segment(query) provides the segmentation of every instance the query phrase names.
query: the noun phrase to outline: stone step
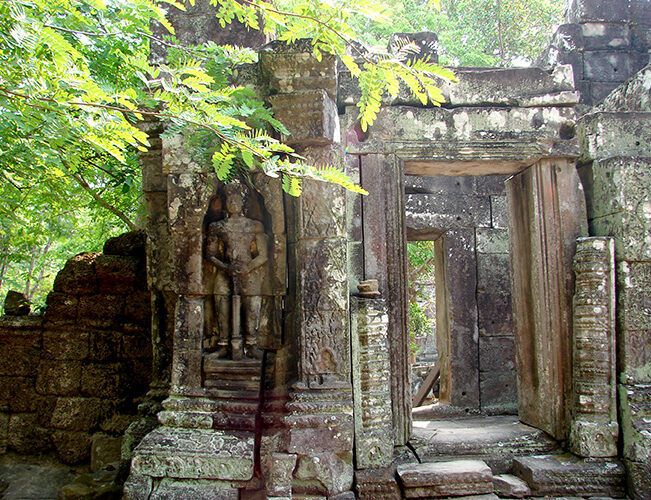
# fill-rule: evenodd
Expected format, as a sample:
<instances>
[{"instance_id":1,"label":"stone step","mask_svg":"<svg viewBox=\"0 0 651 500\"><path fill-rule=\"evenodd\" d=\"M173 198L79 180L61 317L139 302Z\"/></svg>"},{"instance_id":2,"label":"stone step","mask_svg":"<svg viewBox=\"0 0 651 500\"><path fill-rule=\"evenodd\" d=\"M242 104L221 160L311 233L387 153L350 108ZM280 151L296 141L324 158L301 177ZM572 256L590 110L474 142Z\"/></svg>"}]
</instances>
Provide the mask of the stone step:
<instances>
[{"instance_id":1,"label":"stone step","mask_svg":"<svg viewBox=\"0 0 651 500\"><path fill-rule=\"evenodd\" d=\"M493 476L493 484L495 493L500 497L505 498L524 498L530 496L531 491L526 482L515 476L510 474L502 474Z\"/></svg>"},{"instance_id":2,"label":"stone step","mask_svg":"<svg viewBox=\"0 0 651 500\"><path fill-rule=\"evenodd\" d=\"M452 459L476 459L485 461L496 475L509 472L515 456L528 456L554 453L557 449L557 443L540 430L519 422L517 416L480 416L472 417L423 421L414 420L410 443L421 461L429 462Z\"/></svg>"},{"instance_id":3,"label":"stone step","mask_svg":"<svg viewBox=\"0 0 651 500\"><path fill-rule=\"evenodd\" d=\"M204 357L204 387L208 389L217 389L229 391L248 391L255 392L259 390L261 369L261 361L253 359L236 360L222 359L217 358L209 354Z\"/></svg>"},{"instance_id":4,"label":"stone step","mask_svg":"<svg viewBox=\"0 0 651 500\"><path fill-rule=\"evenodd\" d=\"M452 496L484 495L493 493L493 475L486 463L480 460L455 460L451 461L418 464L405 464L398 466L397 473L406 498L443 498Z\"/></svg>"},{"instance_id":5,"label":"stone step","mask_svg":"<svg viewBox=\"0 0 651 500\"><path fill-rule=\"evenodd\" d=\"M545 455L515 458L513 464L513 473L526 482L529 486L533 496L603 496L621 498L625 496L625 470L623 465L620 461L611 459L582 459L570 454L562 455Z\"/></svg>"}]
</instances>

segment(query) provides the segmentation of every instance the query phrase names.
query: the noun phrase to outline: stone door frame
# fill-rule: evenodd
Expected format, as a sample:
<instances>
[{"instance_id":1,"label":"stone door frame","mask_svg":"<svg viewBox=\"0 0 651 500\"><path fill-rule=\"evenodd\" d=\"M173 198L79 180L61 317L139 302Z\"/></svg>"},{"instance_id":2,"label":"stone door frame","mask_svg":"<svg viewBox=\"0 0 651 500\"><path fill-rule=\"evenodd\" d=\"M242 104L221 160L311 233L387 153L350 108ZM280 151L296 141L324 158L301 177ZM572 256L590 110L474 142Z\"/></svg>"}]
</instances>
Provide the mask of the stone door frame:
<instances>
[{"instance_id":1,"label":"stone door frame","mask_svg":"<svg viewBox=\"0 0 651 500\"><path fill-rule=\"evenodd\" d=\"M375 155L374 163L385 164L396 182L400 195L383 201L387 209L392 203L397 215L394 219L396 227L390 232L404 241L394 244L393 254L400 265L386 266L386 281L402 285L400 290L389 297L391 366L394 375L403 374L402 379L394 382L391 387L397 444L411 435L411 416L410 377L403 375L409 371L409 333L407 323L407 284L404 278L406 270L406 242L404 176L473 175L512 174L507 184L510 225L509 230L519 232L520 238L509 235L510 245L516 352L518 363L518 413L522 421L547 432L557 439L566 439L569 431L569 402L571 398L571 380L572 296L574 288L572 261L577 238L585 234L587 228L582 188L572 158L540 158L510 161L489 160L454 162L428 160L412 150L405 154ZM523 262L543 262L547 264L537 269L537 288L523 282L529 278L521 272ZM513 180L529 176L529 190L522 192L520 201L513 199L517 188ZM528 206L529 219L518 225L518 206ZM532 355L532 345L545 346L542 360ZM523 290L530 290L524 301L514 297ZM527 256L524 261L513 256L524 251ZM525 328L525 319L535 317L534 321ZM365 184L362 165L362 184L368 188L373 186ZM524 243L535 239L539 245ZM532 224L537 227L534 235L531 231ZM577 212L576 206L584 208Z\"/></svg>"}]
</instances>

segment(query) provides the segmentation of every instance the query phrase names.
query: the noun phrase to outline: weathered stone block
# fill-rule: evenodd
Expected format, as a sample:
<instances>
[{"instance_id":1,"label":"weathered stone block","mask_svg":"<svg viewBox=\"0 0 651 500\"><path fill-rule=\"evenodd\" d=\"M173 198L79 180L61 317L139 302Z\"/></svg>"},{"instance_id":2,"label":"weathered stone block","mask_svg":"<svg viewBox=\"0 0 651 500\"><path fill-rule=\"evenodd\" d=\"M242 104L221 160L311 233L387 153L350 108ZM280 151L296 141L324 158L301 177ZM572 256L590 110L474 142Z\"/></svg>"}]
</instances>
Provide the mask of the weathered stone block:
<instances>
[{"instance_id":1,"label":"weathered stone block","mask_svg":"<svg viewBox=\"0 0 651 500\"><path fill-rule=\"evenodd\" d=\"M79 300L77 296L69 295L66 293L60 293L53 291L48 294L46 301L47 306L45 314L45 322L50 323L61 324L74 323L77 317Z\"/></svg>"},{"instance_id":2,"label":"weathered stone block","mask_svg":"<svg viewBox=\"0 0 651 500\"><path fill-rule=\"evenodd\" d=\"M589 178L589 187L586 191L589 218L596 218L624 211L632 213L644 218L645 214L640 202L644 199L651 188L651 181L650 162L642 158L617 157L608 159L596 160L591 164L588 174Z\"/></svg>"},{"instance_id":3,"label":"weathered stone block","mask_svg":"<svg viewBox=\"0 0 651 500\"><path fill-rule=\"evenodd\" d=\"M642 158L649 157L649 150L648 146L651 142L651 129L648 125L649 113L631 112L599 112L584 116L578 124L577 133L581 145L582 157L585 161L596 160L618 157L637 157Z\"/></svg>"},{"instance_id":4,"label":"weathered stone block","mask_svg":"<svg viewBox=\"0 0 651 500\"><path fill-rule=\"evenodd\" d=\"M124 309L125 299L124 295L111 295L100 294L96 295L84 295L79 298L78 322L80 324L104 328L121 323Z\"/></svg>"},{"instance_id":5,"label":"weathered stone block","mask_svg":"<svg viewBox=\"0 0 651 500\"><path fill-rule=\"evenodd\" d=\"M651 408L649 404L651 400L651 387L647 385L626 385L620 384L618 388L620 406L623 442L623 455L626 459L636 462L649 463L651 459Z\"/></svg>"},{"instance_id":6,"label":"weathered stone block","mask_svg":"<svg viewBox=\"0 0 651 500\"><path fill-rule=\"evenodd\" d=\"M343 189L338 186L322 182L305 180L300 198L298 199L299 209L298 218L297 237L310 239L315 238L328 238L344 237L346 233L346 198Z\"/></svg>"},{"instance_id":7,"label":"weathered stone block","mask_svg":"<svg viewBox=\"0 0 651 500\"><path fill-rule=\"evenodd\" d=\"M81 394L85 396L107 398L116 398L121 395L120 378L120 365L116 363L103 364L97 363L89 363L84 366L81 376Z\"/></svg>"},{"instance_id":8,"label":"weathered stone block","mask_svg":"<svg viewBox=\"0 0 651 500\"><path fill-rule=\"evenodd\" d=\"M469 195L475 193L477 179L483 179L484 178L469 176L446 176L426 177L410 175L405 175L405 190L406 194L460 194ZM478 193L483 195L492 194L483 189Z\"/></svg>"},{"instance_id":9,"label":"weathered stone block","mask_svg":"<svg viewBox=\"0 0 651 500\"><path fill-rule=\"evenodd\" d=\"M52 446L47 431L38 425L37 416L33 413L11 415L9 419L7 434L7 447L23 454L35 454L46 451Z\"/></svg>"},{"instance_id":10,"label":"weathered stone block","mask_svg":"<svg viewBox=\"0 0 651 500\"><path fill-rule=\"evenodd\" d=\"M474 177L476 194L482 195L505 196L505 182L508 177L503 175L486 175Z\"/></svg>"},{"instance_id":11,"label":"weathered stone block","mask_svg":"<svg viewBox=\"0 0 651 500\"><path fill-rule=\"evenodd\" d=\"M353 481L352 453L344 458L334 453L314 453L309 456L304 455L300 456L294 475L297 488L310 495L324 495L330 497L340 493L350 491Z\"/></svg>"},{"instance_id":12,"label":"weathered stone block","mask_svg":"<svg viewBox=\"0 0 651 500\"><path fill-rule=\"evenodd\" d=\"M268 495L278 497L286 497L291 498L291 488L293 472L296 466L297 454L272 453L269 458L269 465L268 463L269 474L266 485Z\"/></svg>"},{"instance_id":13,"label":"weathered stone block","mask_svg":"<svg viewBox=\"0 0 651 500\"><path fill-rule=\"evenodd\" d=\"M368 469L355 472L355 483L358 496L361 500L400 500L402 497L400 489L396 479L395 472L393 467L376 469Z\"/></svg>"},{"instance_id":14,"label":"weathered stone block","mask_svg":"<svg viewBox=\"0 0 651 500\"><path fill-rule=\"evenodd\" d=\"M6 452L8 440L8 435L9 415L4 413L0 413L0 453L4 454Z\"/></svg>"},{"instance_id":15,"label":"weathered stone block","mask_svg":"<svg viewBox=\"0 0 651 500\"><path fill-rule=\"evenodd\" d=\"M101 420L106 417L110 409L110 402L96 398L66 397L59 397L57 401L50 423L51 428L73 431L87 431L98 426Z\"/></svg>"},{"instance_id":16,"label":"weathered stone block","mask_svg":"<svg viewBox=\"0 0 651 500\"><path fill-rule=\"evenodd\" d=\"M100 294L125 294L133 290L139 283L145 274L144 263L140 258L136 257L113 255L100 255L95 260L95 270Z\"/></svg>"},{"instance_id":17,"label":"weathered stone block","mask_svg":"<svg viewBox=\"0 0 651 500\"><path fill-rule=\"evenodd\" d=\"M85 432L66 431L59 430L52 432L52 440L58 456L61 461L67 464L76 464L85 462L90 458L91 439L90 435Z\"/></svg>"},{"instance_id":18,"label":"weathered stone block","mask_svg":"<svg viewBox=\"0 0 651 500\"><path fill-rule=\"evenodd\" d=\"M617 88L621 85L621 81L609 82L599 82L593 81L590 86L591 102L596 105L598 104L613 92Z\"/></svg>"},{"instance_id":19,"label":"weathered stone block","mask_svg":"<svg viewBox=\"0 0 651 500\"><path fill-rule=\"evenodd\" d=\"M593 50L606 49L610 50L623 49L631 46L631 31L629 25L617 23L584 23L580 25L586 50Z\"/></svg>"},{"instance_id":20,"label":"weathered stone block","mask_svg":"<svg viewBox=\"0 0 651 500\"><path fill-rule=\"evenodd\" d=\"M581 23L595 21L625 21L629 19L629 2L625 0L570 0L567 5L567 16L568 22L575 23Z\"/></svg>"},{"instance_id":21,"label":"weathered stone block","mask_svg":"<svg viewBox=\"0 0 651 500\"><path fill-rule=\"evenodd\" d=\"M416 230L434 228L442 230L459 227L490 227L490 202L487 196L473 196L422 194L408 194L405 201L406 225L411 229Z\"/></svg>"},{"instance_id":22,"label":"weathered stone block","mask_svg":"<svg viewBox=\"0 0 651 500\"><path fill-rule=\"evenodd\" d=\"M104 468L109 465L116 465L120 463L121 453L122 437L116 437L101 433L95 433L91 439L91 449L90 470L94 472Z\"/></svg>"},{"instance_id":23,"label":"weathered stone block","mask_svg":"<svg viewBox=\"0 0 651 500\"><path fill-rule=\"evenodd\" d=\"M11 316L27 316L30 312L31 308L31 304L28 298L23 293L12 290L9 290L6 295L4 303L4 314Z\"/></svg>"},{"instance_id":24,"label":"weathered stone block","mask_svg":"<svg viewBox=\"0 0 651 500\"><path fill-rule=\"evenodd\" d=\"M124 494L123 498L126 500L136 500L149 499L153 488L153 477L141 474L131 473L124 485Z\"/></svg>"},{"instance_id":25,"label":"weathered stone block","mask_svg":"<svg viewBox=\"0 0 651 500\"><path fill-rule=\"evenodd\" d=\"M508 212L507 205L506 196L490 196L491 204L491 221L492 227L497 228L508 228Z\"/></svg>"},{"instance_id":26,"label":"weathered stone block","mask_svg":"<svg viewBox=\"0 0 651 500\"><path fill-rule=\"evenodd\" d=\"M249 433L226 432L214 430L170 428L156 428L145 437L134 453L131 470L133 474L182 479L211 479L247 481L253 477L253 435Z\"/></svg>"},{"instance_id":27,"label":"weathered stone block","mask_svg":"<svg viewBox=\"0 0 651 500\"><path fill-rule=\"evenodd\" d=\"M148 358L152 356L152 341L150 333L146 330L140 331L142 332L122 336L121 341L120 358L133 359Z\"/></svg>"},{"instance_id":28,"label":"weathered stone block","mask_svg":"<svg viewBox=\"0 0 651 500\"><path fill-rule=\"evenodd\" d=\"M0 357L3 361L0 365L0 376L33 376L37 375L41 342L40 336L37 332L13 330L10 335L0 335Z\"/></svg>"},{"instance_id":29,"label":"weathered stone block","mask_svg":"<svg viewBox=\"0 0 651 500\"><path fill-rule=\"evenodd\" d=\"M480 372L480 377L479 384L481 396L481 407L482 411L492 414L517 414L518 403L517 396L517 374L514 369L509 371L494 371Z\"/></svg>"},{"instance_id":30,"label":"weathered stone block","mask_svg":"<svg viewBox=\"0 0 651 500\"><path fill-rule=\"evenodd\" d=\"M205 264L203 249L204 245L204 241L201 232L197 231L189 232L172 232L173 256L173 283L174 291L179 294L202 294L206 293L203 275Z\"/></svg>"},{"instance_id":31,"label":"weathered stone block","mask_svg":"<svg viewBox=\"0 0 651 500\"><path fill-rule=\"evenodd\" d=\"M12 377L0 376L0 411L16 413L24 413L34 411L36 402L35 381L34 377Z\"/></svg>"},{"instance_id":32,"label":"weathered stone block","mask_svg":"<svg viewBox=\"0 0 651 500\"><path fill-rule=\"evenodd\" d=\"M454 460L456 461L419 464L409 464L399 465L397 469L398 476L404 488L405 498L440 497L489 494L493 492L492 473L489 467L482 460Z\"/></svg>"},{"instance_id":33,"label":"weathered stone block","mask_svg":"<svg viewBox=\"0 0 651 500\"><path fill-rule=\"evenodd\" d=\"M512 307L510 294L486 292L477 292L478 314L479 335L496 335L501 336L514 334L514 329Z\"/></svg>"},{"instance_id":34,"label":"weathered stone block","mask_svg":"<svg viewBox=\"0 0 651 500\"><path fill-rule=\"evenodd\" d=\"M523 481L515 476L508 474L493 475L493 484L495 492L499 495L500 498L522 498L530 496L531 492L527 484Z\"/></svg>"},{"instance_id":35,"label":"weathered stone block","mask_svg":"<svg viewBox=\"0 0 651 500\"><path fill-rule=\"evenodd\" d=\"M63 268L56 276L53 286L53 291L69 294L90 294L97 293L98 290L95 272L94 260L101 254L88 252L82 253L68 260Z\"/></svg>"},{"instance_id":36,"label":"weathered stone block","mask_svg":"<svg viewBox=\"0 0 651 500\"><path fill-rule=\"evenodd\" d=\"M204 216L209 205L210 200L214 194L215 185L217 180L215 174L201 174L188 172L184 165L182 172L168 176L167 197L167 211L170 230L175 231L199 232Z\"/></svg>"},{"instance_id":37,"label":"weathered stone block","mask_svg":"<svg viewBox=\"0 0 651 500\"><path fill-rule=\"evenodd\" d=\"M147 328L151 321L151 293L147 290L140 290L126 296L124 315L125 322L131 322ZM144 288L144 284L140 286Z\"/></svg>"},{"instance_id":38,"label":"weathered stone block","mask_svg":"<svg viewBox=\"0 0 651 500\"><path fill-rule=\"evenodd\" d=\"M649 500L649 492L651 492L651 462L647 460L646 462L636 462L625 460L624 462L626 467L627 475L627 486L629 496L634 500Z\"/></svg>"},{"instance_id":39,"label":"weathered stone block","mask_svg":"<svg viewBox=\"0 0 651 500\"><path fill-rule=\"evenodd\" d=\"M269 43L259 52L260 64L263 74L269 78L269 83L272 93L290 93L318 89L324 89L333 100L337 95L336 58L324 53L320 61L312 54L313 48L309 39L301 39L292 44L287 44L279 40Z\"/></svg>"},{"instance_id":40,"label":"weathered stone block","mask_svg":"<svg viewBox=\"0 0 651 500\"><path fill-rule=\"evenodd\" d=\"M36 381L36 390L39 394L46 395L71 395L79 393L82 370L82 366L80 361L54 361L44 360L39 364L38 375Z\"/></svg>"},{"instance_id":41,"label":"weathered stone block","mask_svg":"<svg viewBox=\"0 0 651 500\"><path fill-rule=\"evenodd\" d=\"M187 480L177 480L165 478L154 489L150 496L146 497L152 500L183 500L193 498L209 500L246 500L245 491L240 495L239 490L233 487L232 483L217 481ZM251 500L257 500L258 497L252 497Z\"/></svg>"},{"instance_id":42,"label":"weathered stone block","mask_svg":"<svg viewBox=\"0 0 651 500\"><path fill-rule=\"evenodd\" d=\"M608 457L617 456L617 445L619 430L617 422L593 422L576 420L572 422L570 434L570 449L579 456L588 457Z\"/></svg>"},{"instance_id":43,"label":"weathered stone block","mask_svg":"<svg viewBox=\"0 0 651 500\"><path fill-rule=\"evenodd\" d=\"M625 473L623 463L613 460L582 460L575 457L569 460L547 455L548 456L525 457L514 457L513 472L530 486L532 494L536 496L602 496L621 497L625 490Z\"/></svg>"},{"instance_id":44,"label":"weathered stone block","mask_svg":"<svg viewBox=\"0 0 651 500\"><path fill-rule=\"evenodd\" d=\"M291 135L282 135L283 141L293 146L321 146L340 142L341 134L336 104L322 88L298 93L273 95L269 98L275 117L285 124ZM300 116L300 120L297 120L296 116Z\"/></svg>"},{"instance_id":45,"label":"weathered stone block","mask_svg":"<svg viewBox=\"0 0 651 500\"><path fill-rule=\"evenodd\" d=\"M508 254L508 229L478 228L476 230L476 247L477 253L485 253L496 254L494 253Z\"/></svg>"},{"instance_id":46,"label":"weathered stone block","mask_svg":"<svg viewBox=\"0 0 651 500\"><path fill-rule=\"evenodd\" d=\"M348 288L346 272L347 268L346 245L345 241L339 238L310 240L299 242L298 251L301 256L299 276L300 276L300 293L301 307L307 311L329 310L342 311L347 310L347 292Z\"/></svg>"},{"instance_id":47,"label":"weathered stone block","mask_svg":"<svg viewBox=\"0 0 651 500\"><path fill-rule=\"evenodd\" d=\"M498 293L503 293L508 294L511 289L510 263L508 254L477 254L477 273L478 277L477 284L477 290L481 292Z\"/></svg>"},{"instance_id":48,"label":"weathered stone block","mask_svg":"<svg viewBox=\"0 0 651 500\"><path fill-rule=\"evenodd\" d=\"M116 332L95 332L90 334L89 341L89 361L101 362L116 361L120 342L119 334Z\"/></svg>"},{"instance_id":49,"label":"weathered stone block","mask_svg":"<svg viewBox=\"0 0 651 500\"><path fill-rule=\"evenodd\" d=\"M605 111L628 111L647 112L651 111L651 100L649 97L649 92L651 88L651 80L648 78L651 73L651 68L647 67L640 71L628 81L622 85L608 97L599 108ZM643 0L643 4L650 5L647 1Z\"/></svg>"},{"instance_id":50,"label":"weathered stone block","mask_svg":"<svg viewBox=\"0 0 651 500\"><path fill-rule=\"evenodd\" d=\"M615 240L616 257L618 261L622 260L631 261L651 261L651 234L648 230L651 214L639 217L638 214L626 212L621 212L611 215L595 218L590 221L590 233L597 235L613 236Z\"/></svg>"},{"instance_id":51,"label":"weathered stone block","mask_svg":"<svg viewBox=\"0 0 651 500\"><path fill-rule=\"evenodd\" d=\"M510 371L515 370L515 341L514 337L481 336L479 340L479 365L480 371Z\"/></svg>"},{"instance_id":52,"label":"weathered stone block","mask_svg":"<svg viewBox=\"0 0 651 500\"><path fill-rule=\"evenodd\" d=\"M89 348L89 334L84 332L72 331L45 331L43 334L43 345L42 358L52 360L83 360L88 356Z\"/></svg>"}]
</instances>

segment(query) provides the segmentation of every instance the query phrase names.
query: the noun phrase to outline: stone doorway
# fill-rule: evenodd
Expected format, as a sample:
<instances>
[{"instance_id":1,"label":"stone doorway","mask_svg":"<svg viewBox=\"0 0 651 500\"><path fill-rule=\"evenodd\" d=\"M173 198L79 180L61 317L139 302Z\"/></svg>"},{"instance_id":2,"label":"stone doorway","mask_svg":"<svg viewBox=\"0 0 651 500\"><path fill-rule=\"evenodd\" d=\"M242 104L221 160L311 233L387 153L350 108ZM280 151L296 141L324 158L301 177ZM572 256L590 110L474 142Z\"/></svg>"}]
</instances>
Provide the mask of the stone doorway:
<instances>
[{"instance_id":1,"label":"stone doorway","mask_svg":"<svg viewBox=\"0 0 651 500\"><path fill-rule=\"evenodd\" d=\"M504 182L508 176L496 174L481 176L454 176L442 175L434 177L405 175L405 221L408 242L419 242L417 247L409 246L408 259L417 265L428 258L423 254L430 248L436 293L436 348L440 370L440 390L438 403L426 409L433 415L468 414L517 414L517 398L515 362L515 341L511 307L511 288L509 264L508 220ZM410 287L410 314L421 312L413 300L413 283ZM417 412L422 414L426 408L418 408ZM415 323L411 316L410 327Z\"/></svg>"},{"instance_id":2,"label":"stone doorway","mask_svg":"<svg viewBox=\"0 0 651 500\"><path fill-rule=\"evenodd\" d=\"M581 186L573 163L562 158L540 161L509 176L495 168L495 172L485 171L486 176L428 176L421 162L417 172L404 167L406 238L410 240L436 240L437 326L437 346L441 362L440 403L428 414L433 418L478 413L493 415L517 414L520 420L559 440L567 439L571 360L571 297L573 290L573 275L570 271L577 237L585 233L585 221ZM515 298L511 314L511 282Z\"/></svg>"}]
</instances>

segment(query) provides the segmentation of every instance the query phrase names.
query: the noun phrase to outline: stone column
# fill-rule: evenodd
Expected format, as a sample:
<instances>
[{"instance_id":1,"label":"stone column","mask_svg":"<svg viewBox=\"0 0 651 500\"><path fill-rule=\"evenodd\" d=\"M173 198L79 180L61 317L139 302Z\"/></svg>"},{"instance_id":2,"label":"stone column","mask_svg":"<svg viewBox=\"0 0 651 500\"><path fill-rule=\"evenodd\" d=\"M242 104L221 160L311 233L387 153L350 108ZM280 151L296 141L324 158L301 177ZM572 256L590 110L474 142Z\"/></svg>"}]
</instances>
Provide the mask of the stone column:
<instances>
[{"instance_id":1,"label":"stone column","mask_svg":"<svg viewBox=\"0 0 651 500\"><path fill-rule=\"evenodd\" d=\"M333 496L351 490L353 475L353 431L348 298L346 221L346 197L343 188L319 182L305 180L300 198L286 197L287 214L289 294L286 309L285 336L295 352L295 380L290 391L285 422L288 429L288 443L284 451L298 457L293 477L292 494ZM336 103L336 58L324 55L320 62L313 55L310 40L300 40L295 44L271 43L260 52L260 62L263 75L267 78L272 95L269 99L275 115L292 134L282 138L313 164L342 165L342 152Z\"/></svg>"},{"instance_id":2,"label":"stone column","mask_svg":"<svg viewBox=\"0 0 651 500\"><path fill-rule=\"evenodd\" d=\"M351 329L352 335L354 400L355 416L355 433L356 469L386 467L390 465L393 457L391 387L390 383L391 377L388 335L388 310L385 300L352 297L351 302Z\"/></svg>"},{"instance_id":3,"label":"stone column","mask_svg":"<svg viewBox=\"0 0 651 500\"><path fill-rule=\"evenodd\" d=\"M574 261L575 281L573 341L573 388L574 404L570 438L570 451L584 457L599 457L616 456L618 431L616 396L615 353L615 304L614 239L605 237L582 238L577 241L577 250Z\"/></svg>"}]
</instances>

